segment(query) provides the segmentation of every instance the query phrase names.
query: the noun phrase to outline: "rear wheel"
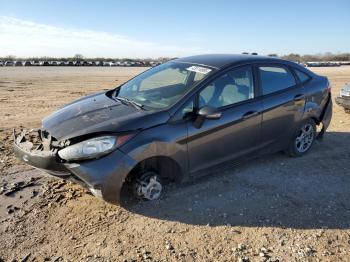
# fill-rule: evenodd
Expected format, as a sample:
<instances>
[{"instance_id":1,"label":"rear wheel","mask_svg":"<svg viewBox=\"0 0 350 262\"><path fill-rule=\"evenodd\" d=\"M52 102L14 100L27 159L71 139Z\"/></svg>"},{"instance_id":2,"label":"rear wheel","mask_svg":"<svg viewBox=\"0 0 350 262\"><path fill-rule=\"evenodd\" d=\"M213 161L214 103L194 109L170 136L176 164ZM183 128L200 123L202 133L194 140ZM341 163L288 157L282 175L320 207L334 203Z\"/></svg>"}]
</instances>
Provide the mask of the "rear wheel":
<instances>
[{"instance_id":1,"label":"rear wheel","mask_svg":"<svg viewBox=\"0 0 350 262\"><path fill-rule=\"evenodd\" d=\"M289 147L288 151L290 156L296 157L297 156L301 156L307 153L310 149L311 148L316 137L316 126L314 121L310 119L302 123L298 129L297 130Z\"/></svg>"},{"instance_id":2,"label":"rear wheel","mask_svg":"<svg viewBox=\"0 0 350 262\"><path fill-rule=\"evenodd\" d=\"M148 200L152 201L160 198L163 192L163 188L164 186L162 180L160 176L157 172L153 171L146 171L135 178L132 184L133 189L133 193L136 198Z\"/></svg>"}]
</instances>

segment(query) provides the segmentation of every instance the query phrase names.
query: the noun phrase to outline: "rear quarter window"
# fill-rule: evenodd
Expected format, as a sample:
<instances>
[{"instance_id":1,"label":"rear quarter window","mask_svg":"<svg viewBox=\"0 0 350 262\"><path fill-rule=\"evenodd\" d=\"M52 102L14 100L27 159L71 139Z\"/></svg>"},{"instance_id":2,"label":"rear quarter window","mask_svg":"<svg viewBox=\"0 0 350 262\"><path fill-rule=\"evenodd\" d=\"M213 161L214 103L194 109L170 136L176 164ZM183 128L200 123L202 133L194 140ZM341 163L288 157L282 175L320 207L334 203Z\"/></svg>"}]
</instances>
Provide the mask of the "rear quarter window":
<instances>
[{"instance_id":1,"label":"rear quarter window","mask_svg":"<svg viewBox=\"0 0 350 262\"><path fill-rule=\"evenodd\" d=\"M285 68L281 66L260 66L259 69L260 78L262 91L263 95L265 95L280 91L296 85L296 82L294 76Z\"/></svg>"},{"instance_id":2,"label":"rear quarter window","mask_svg":"<svg viewBox=\"0 0 350 262\"><path fill-rule=\"evenodd\" d=\"M294 69L295 72L301 83L303 83L309 80L310 78L310 76L303 72L297 69Z\"/></svg>"}]
</instances>

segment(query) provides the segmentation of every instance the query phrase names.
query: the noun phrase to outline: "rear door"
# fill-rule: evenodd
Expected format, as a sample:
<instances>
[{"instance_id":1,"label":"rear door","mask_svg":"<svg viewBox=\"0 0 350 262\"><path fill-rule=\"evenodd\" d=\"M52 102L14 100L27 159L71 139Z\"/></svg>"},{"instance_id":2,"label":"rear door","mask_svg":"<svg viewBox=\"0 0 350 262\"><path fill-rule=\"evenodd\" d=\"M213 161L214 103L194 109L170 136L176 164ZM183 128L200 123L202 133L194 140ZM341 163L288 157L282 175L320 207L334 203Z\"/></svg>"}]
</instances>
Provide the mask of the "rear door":
<instances>
[{"instance_id":1,"label":"rear door","mask_svg":"<svg viewBox=\"0 0 350 262\"><path fill-rule=\"evenodd\" d=\"M259 90L262 97L263 108L262 117L262 140L265 145L274 144L281 149L285 147L289 144L291 136L295 131L296 126L299 124L302 117L305 105L305 92L303 86L297 82L297 80L293 72L286 66L282 64L260 64L256 66L256 71L259 77ZM274 151L274 146L270 148Z\"/></svg>"},{"instance_id":2,"label":"rear door","mask_svg":"<svg viewBox=\"0 0 350 262\"><path fill-rule=\"evenodd\" d=\"M243 67L232 69L224 73L202 89L197 96L197 108L201 108L207 106L218 108L221 113L221 118L214 120L207 119L200 128L195 127L192 121L187 122L188 130L188 148L190 171L192 174L196 174L200 171L216 165L233 159L253 151L259 147L261 143L261 121L262 101L256 98L255 89L255 80L253 76L253 71L251 66L243 66Z\"/></svg>"}]
</instances>

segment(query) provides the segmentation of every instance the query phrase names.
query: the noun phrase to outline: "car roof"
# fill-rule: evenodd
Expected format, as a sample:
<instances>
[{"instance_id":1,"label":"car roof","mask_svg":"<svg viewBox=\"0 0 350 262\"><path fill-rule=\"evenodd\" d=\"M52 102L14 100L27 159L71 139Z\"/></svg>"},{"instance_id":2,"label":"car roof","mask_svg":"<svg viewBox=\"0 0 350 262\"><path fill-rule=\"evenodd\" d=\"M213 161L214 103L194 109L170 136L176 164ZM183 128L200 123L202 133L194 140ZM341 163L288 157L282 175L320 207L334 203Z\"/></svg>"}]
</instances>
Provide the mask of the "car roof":
<instances>
[{"instance_id":1,"label":"car roof","mask_svg":"<svg viewBox=\"0 0 350 262\"><path fill-rule=\"evenodd\" d=\"M206 54L204 55L198 55L180 58L174 60L172 61L187 63L191 63L200 65L204 65L215 68L220 69L226 66L238 63L253 62L279 62L284 63L288 61L281 59L273 57L253 55L241 54Z\"/></svg>"}]
</instances>

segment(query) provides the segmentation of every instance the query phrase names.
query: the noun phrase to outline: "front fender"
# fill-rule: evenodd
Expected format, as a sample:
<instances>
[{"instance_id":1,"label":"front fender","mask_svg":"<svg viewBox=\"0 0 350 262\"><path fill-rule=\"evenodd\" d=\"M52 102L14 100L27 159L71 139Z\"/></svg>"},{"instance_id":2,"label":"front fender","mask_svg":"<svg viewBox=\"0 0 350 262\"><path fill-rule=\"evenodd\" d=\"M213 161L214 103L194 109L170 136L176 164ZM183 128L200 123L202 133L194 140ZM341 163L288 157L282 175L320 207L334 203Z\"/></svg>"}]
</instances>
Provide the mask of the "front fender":
<instances>
[{"instance_id":1,"label":"front fender","mask_svg":"<svg viewBox=\"0 0 350 262\"><path fill-rule=\"evenodd\" d=\"M159 126L143 131L137 135L129 142L124 146L121 149L124 153L132 158L135 162L139 163L153 157L166 157L176 162L182 174L178 177L175 177L176 180L182 180L188 178L188 163L187 140L187 127L185 123L181 123L179 124L167 124Z\"/></svg>"},{"instance_id":2,"label":"front fender","mask_svg":"<svg viewBox=\"0 0 350 262\"><path fill-rule=\"evenodd\" d=\"M99 159L92 160L75 163L65 164L66 168L72 173L89 186L90 189L101 191L101 195L104 200L113 204L118 204L120 201L120 192L127 176L132 169L136 166L137 162L133 159L119 150L118 149L108 155Z\"/></svg>"},{"instance_id":3,"label":"front fender","mask_svg":"<svg viewBox=\"0 0 350 262\"><path fill-rule=\"evenodd\" d=\"M174 161L180 169L181 173L174 177L176 181L181 181L187 174L188 167L187 158L187 145L182 146L175 143L171 143L163 141L153 141L153 142L145 144L133 150L128 152L128 154L136 163L140 163L143 161L156 157L165 157L170 159Z\"/></svg>"}]
</instances>

